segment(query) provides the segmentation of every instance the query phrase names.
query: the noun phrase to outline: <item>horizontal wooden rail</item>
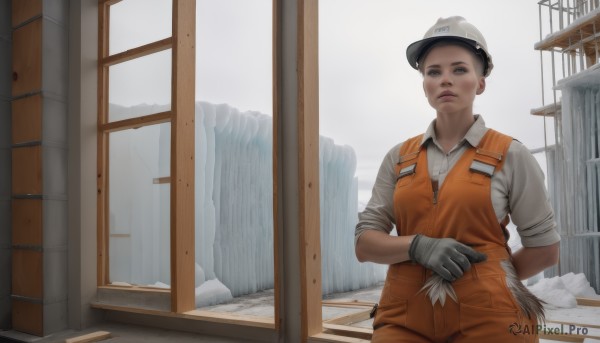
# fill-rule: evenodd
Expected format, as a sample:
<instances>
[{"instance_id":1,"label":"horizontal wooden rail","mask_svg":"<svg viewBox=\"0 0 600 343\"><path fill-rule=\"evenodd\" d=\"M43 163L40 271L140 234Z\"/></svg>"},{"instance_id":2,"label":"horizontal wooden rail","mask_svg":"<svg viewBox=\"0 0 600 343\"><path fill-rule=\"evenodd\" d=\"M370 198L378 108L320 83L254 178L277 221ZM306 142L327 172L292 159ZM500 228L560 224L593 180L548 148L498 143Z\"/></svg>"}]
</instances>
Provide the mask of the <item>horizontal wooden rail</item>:
<instances>
[{"instance_id":1,"label":"horizontal wooden rail","mask_svg":"<svg viewBox=\"0 0 600 343\"><path fill-rule=\"evenodd\" d=\"M130 129L140 128L140 127L163 123L171 121L171 111L162 112L148 115L123 120L119 121L111 122L100 126L99 130L102 132L112 132Z\"/></svg>"},{"instance_id":2,"label":"horizontal wooden rail","mask_svg":"<svg viewBox=\"0 0 600 343\"><path fill-rule=\"evenodd\" d=\"M117 54L111 55L103 59L100 63L106 67L121 63L137 58L142 57L171 48L172 46L172 37L157 41L138 47L122 52Z\"/></svg>"},{"instance_id":3,"label":"horizontal wooden rail","mask_svg":"<svg viewBox=\"0 0 600 343\"><path fill-rule=\"evenodd\" d=\"M367 340L371 340L373 332L373 329L367 328L354 327L350 326L333 324L328 323L324 323L323 326L324 329L329 331L334 334Z\"/></svg>"},{"instance_id":4,"label":"horizontal wooden rail","mask_svg":"<svg viewBox=\"0 0 600 343\"><path fill-rule=\"evenodd\" d=\"M93 302L90 307L94 308L115 311L152 315L167 317L171 317L198 320L217 323L241 325L246 326L270 329L275 329L274 318L242 315L231 313L216 312L203 310L193 310L183 313L169 312L165 311L114 305L98 302Z\"/></svg>"}]
</instances>

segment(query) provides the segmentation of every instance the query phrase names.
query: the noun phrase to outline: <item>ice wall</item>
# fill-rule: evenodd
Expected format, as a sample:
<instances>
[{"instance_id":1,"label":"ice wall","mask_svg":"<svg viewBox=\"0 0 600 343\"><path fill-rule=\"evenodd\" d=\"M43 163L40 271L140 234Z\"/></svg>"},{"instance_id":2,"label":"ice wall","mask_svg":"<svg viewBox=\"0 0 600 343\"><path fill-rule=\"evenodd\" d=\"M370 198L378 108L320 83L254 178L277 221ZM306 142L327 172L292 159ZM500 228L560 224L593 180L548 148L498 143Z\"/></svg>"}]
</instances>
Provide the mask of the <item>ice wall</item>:
<instances>
[{"instance_id":1,"label":"ice wall","mask_svg":"<svg viewBox=\"0 0 600 343\"><path fill-rule=\"evenodd\" d=\"M196 107L196 183L195 221L196 259L196 280L197 294L207 288L206 281L222 282L223 287L211 287L211 294L220 293L213 298L228 299L228 290L234 296L252 293L273 287L273 220L272 133L272 117L256 112L241 112L231 106L197 102ZM163 129L131 130L129 139L119 141L119 148L114 150L110 160L118 159L119 163L110 163L115 173L126 175L119 185L128 191L118 195L119 201L111 194L111 217L122 233L131 234L130 240L111 239L111 280L141 284L170 283L168 269L169 254L168 247L169 217L168 184L153 184L151 178L168 176L168 170L170 131ZM353 231L357 220L358 197L356 172L356 155L351 147L336 145L330 138L320 137L320 152L321 244L322 248L323 290L324 294L367 287L383 280L385 276L385 267L367 263L358 263L354 255ZM130 108L111 106L111 118L118 118L119 114L158 112L168 109L142 105ZM135 167L137 175L146 175L139 180L130 180L128 184L138 184L135 189L127 186L127 177L136 179L131 170ZM145 156L146 161L131 165ZM205 301L197 301L197 304L212 304ZM156 135L153 140L145 135ZM138 242L149 241L147 245Z\"/></svg>"}]
</instances>

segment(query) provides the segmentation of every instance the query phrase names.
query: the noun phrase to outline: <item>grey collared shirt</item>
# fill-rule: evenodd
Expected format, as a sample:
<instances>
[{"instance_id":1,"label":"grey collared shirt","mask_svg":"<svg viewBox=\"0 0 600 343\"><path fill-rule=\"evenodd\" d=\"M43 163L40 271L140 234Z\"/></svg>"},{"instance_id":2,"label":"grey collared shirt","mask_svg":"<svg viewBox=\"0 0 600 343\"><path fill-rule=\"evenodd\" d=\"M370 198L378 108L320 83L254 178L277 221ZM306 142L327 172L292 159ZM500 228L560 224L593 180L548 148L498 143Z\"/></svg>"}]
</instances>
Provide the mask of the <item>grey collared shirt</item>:
<instances>
[{"instance_id":1,"label":"grey collared shirt","mask_svg":"<svg viewBox=\"0 0 600 343\"><path fill-rule=\"evenodd\" d=\"M554 215L544 184L544 174L534 157L522 143L514 140L510 146L502 169L494 174L491 181L491 201L499 223L509 214L519 233L522 245L526 247L534 247L551 245L561 240L556 230ZM394 168L399 158L400 143L392 148L386 155L381 165L372 191L372 195L364 211L359 214L359 220L355 232L355 244L361 234L367 230L377 230L390 233L395 223L393 201L396 177ZM428 170L431 178L438 181L440 187L449 172L469 146L477 146L488 130L482 117L476 114L476 120L463 139L446 154L435 137L435 119L429 126L423 137L423 142L427 142Z\"/></svg>"}]
</instances>

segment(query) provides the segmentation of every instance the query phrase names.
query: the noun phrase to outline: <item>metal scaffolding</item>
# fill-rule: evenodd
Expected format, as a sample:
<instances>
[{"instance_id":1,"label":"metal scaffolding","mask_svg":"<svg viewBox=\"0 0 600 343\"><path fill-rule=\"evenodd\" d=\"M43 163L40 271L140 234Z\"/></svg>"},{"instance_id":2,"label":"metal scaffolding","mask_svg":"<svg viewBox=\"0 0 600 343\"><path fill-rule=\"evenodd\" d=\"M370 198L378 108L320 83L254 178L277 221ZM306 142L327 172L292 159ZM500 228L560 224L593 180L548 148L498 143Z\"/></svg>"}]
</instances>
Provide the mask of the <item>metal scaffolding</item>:
<instances>
[{"instance_id":1,"label":"metal scaffolding","mask_svg":"<svg viewBox=\"0 0 600 343\"><path fill-rule=\"evenodd\" d=\"M539 7L540 40L534 46L540 53L542 92L542 106L531 110L531 114L544 116L548 178L548 186L552 203L554 207L561 237L561 258L558 266L546 272L546 276L561 275L569 272L584 273L596 291L600 290L600 79L600 0L540 0ZM548 148L547 119L554 119L554 147ZM546 92L550 92L551 99L547 99Z\"/></svg>"}]
</instances>

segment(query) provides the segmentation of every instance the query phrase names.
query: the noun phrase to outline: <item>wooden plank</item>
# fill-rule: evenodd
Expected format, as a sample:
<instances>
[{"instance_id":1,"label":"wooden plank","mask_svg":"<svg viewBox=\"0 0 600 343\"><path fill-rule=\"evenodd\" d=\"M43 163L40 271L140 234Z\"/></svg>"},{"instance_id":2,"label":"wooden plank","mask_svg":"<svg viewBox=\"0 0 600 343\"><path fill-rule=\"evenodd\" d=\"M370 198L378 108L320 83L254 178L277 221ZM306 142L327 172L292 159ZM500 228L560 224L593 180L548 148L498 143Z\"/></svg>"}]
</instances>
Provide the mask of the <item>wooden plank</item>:
<instances>
[{"instance_id":1,"label":"wooden plank","mask_svg":"<svg viewBox=\"0 0 600 343\"><path fill-rule=\"evenodd\" d=\"M12 93L13 97L28 93L40 91L42 86L42 19L40 18L28 24L13 31L12 40L12 64L13 68Z\"/></svg>"},{"instance_id":2,"label":"wooden plank","mask_svg":"<svg viewBox=\"0 0 600 343\"><path fill-rule=\"evenodd\" d=\"M146 56L151 54L169 49L172 45L172 37L169 37L162 40L156 41L142 46L127 50L123 52L109 56L100 61L103 66L107 67L134 59Z\"/></svg>"},{"instance_id":3,"label":"wooden plank","mask_svg":"<svg viewBox=\"0 0 600 343\"><path fill-rule=\"evenodd\" d=\"M161 177L157 178L154 178L153 180L153 184L167 184L171 182L171 178L169 177Z\"/></svg>"},{"instance_id":4,"label":"wooden plank","mask_svg":"<svg viewBox=\"0 0 600 343\"><path fill-rule=\"evenodd\" d=\"M98 81L97 94L98 100L98 117L97 124L98 128L97 141L97 147L98 151L97 160L97 285L101 286L109 283L109 240L107 236L109 229L107 225L108 221L108 201L109 197L108 190L108 134L100 129L107 123L108 113L108 102L109 68L98 63L98 73L97 77ZM105 2L98 5L98 60L101 61L108 55L110 19L109 2Z\"/></svg>"},{"instance_id":5,"label":"wooden plank","mask_svg":"<svg viewBox=\"0 0 600 343\"><path fill-rule=\"evenodd\" d=\"M12 131L12 144L17 144L27 142L38 141L42 141L42 98L41 94L35 94L35 95L15 100L12 103L12 122L11 127Z\"/></svg>"},{"instance_id":6,"label":"wooden plank","mask_svg":"<svg viewBox=\"0 0 600 343\"><path fill-rule=\"evenodd\" d=\"M577 304L580 305L585 306L589 306L600 307L600 299L595 299L579 297L576 297Z\"/></svg>"},{"instance_id":7,"label":"wooden plank","mask_svg":"<svg viewBox=\"0 0 600 343\"><path fill-rule=\"evenodd\" d=\"M171 121L171 111L162 112L148 115L102 124L100 127L100 131L106 133L115 132L130 129L134 129L146 126L164 123Z\"/></svg>"},{"instance_id":8,"label":"wooden plank","mask_svg":"<svg viewBox=\"0 0 600 343\"><path fill-rule=\"evenodd\" d=\"M351 300L323 300L322 303L323 306L335 306L333 307L342 306L363 307L369 307L371 308L376 304L372 302L365 302L353 299Z\"/></svg>"},{"instance_id":9,"label":"wooden plank","mask_svg":"<svg viewBox=\"0 0 600 343\"><path fill-rule=\"evenodd\" d=\"M12 0L12 26L13 28L34 17L42 15L42 0Z\"/></svg>"},{"instance_id":10,"label":"wooden plank","mask_svg":"<svg viewBox=\"0 0 600 343\"><path fill-rule=\"evenodd\" d=\"M114 238L129 238L132 236L129 234L109 234L109 237Z\"/></svg>"},{"instance_id":11,"label":"wooden plank","mask_svg":"<svg viewBox=\"0 0 600 343\"><path fill-rule=\"evenodd\" d=\"M302 341L322 331L322 314L321 301L322 295L321 266L320 225L319 194L319 148L318 53L318 0L299 0L298 5L298 88L298 122L300 218L299 223L300 236L301 290L301 311Z\"/></svg>"},{"instance_id":12,"label":"wooden plank","mask_svg":"<svg viewBox=\"0 0 600 343\"><path fill-rule=\"evenodd\" d=\"M34 303L12 298L12 329L18 331L38 336L44 336L43 327L43 305L40 303Z\"/></svg>"},{"instance_id":13,"label":"wooden plank","mask_svg":"<svg viewBox=\"0 0 600 343\"><path fill-rule=\"evenodd\" d=\"M31 245L42 246L43 242L42 217L42 199L12 199L12 245Z\"/></svg>"},{"instance_id":14,"label":"wooden plank","mask_svg":"<svg viewBox=\"0 0 600 343\"><path fill-rule=\"evenodd\" d=\"M123 292L123 291L127 292L150 293L171 293L170 289L164 288L145 286L138 286L134 285L126 286L116 285L108 284L110 285L102 286L98 287L98 289L112 291Z\"/></svg>"},{"instance_id":15,"label":"wooden plank","mask_svg":"<svg viewBox=\"0 0 600 343\"><path fill-rule=\"evenodd\" d=\"M367 343L371 340L367 340L353 337L348 337L336 335L325 333L321 333L310 336L306 342L318 342L351 343Z\"/></svg>"},{"instance_id":16,"label":"wooden plank","mask_svg":"<svg viewBox=\"0 0 600 343\"><path fill-rule=\"evenodd\" d=\"M15 295L43 300L43 253L40 251L25 249L12 248L12 294Z\"/></svg>"},{"instance_id":17,"label":"wooden plank","mask_svg":"<svg viewBox=\"0 0 600 343\"><path fill-rule=\"evenodd\" d=\"M91 333L71 338L66 339L64 343L85 343L96 342L108 339L112 337L110 333L111 332L103 331L98 331Z\"/></svg>"},{"instance_id":18,"label":"wooden plank","mask_svg":"<svg viewBox=\"0 0 600 343\"><path fill-rule=\"evenodd\" d=\"M38 146L32 146L12 148L12 195L36 194L37 195L42 194L43 190L42 181L42 148L39 144Z\"/></svg>"},{"instance_id":19,"label":"wooden plank","mask_svg":"<svg viewBox=\"0 0 600 343\"><path fill-rule=\"evenodd\" d=\"M274 263L274 314L276 329L279 333L283 330L282 317L282 312L283 306L282 299L283 275L282 271L283 263L281 260L283 256L283 251L280 233L282 225L280 222L279 209L280 180L278 177L279 170L278 166L284 162L279 158L280 154L279 141L278 135L280 122L279 99L280 80L279 59L279 25L280 19L279 4L279 0L272 0L272 92L273 102L272 106L273 114L272 134L273 140L272 153L273 169L272 173L273 177L273 226L274 230L273 235Z\"/></svg>"},{"instance_id":20,"label":"wooden plank","mask_svg":"<svg viewBox=\"0 0 600 343\"><path fill-rule=\"evenodd\" d=\"M533 49L540 50L549 50L556 47L561 48L566 48L573 44L573 42L577 42L594 32L594 25L600 28L600 11L595 14L589 16L584 20L579 20L575 23L556 33L551 35L535 44Z\"/></svg>"},{"instance_id":21,"label":"wooden plank","mask_svg":"<svg viewBox=\"0 0 600 343\"><path fill-rule=\"evenodd\" d=\"M173 0L172 95L171 148L171 252L172 311L180 313L195 309L195 272L195 241L194 236L195 224L195 194L194 190L195 174L195 162L194 141L195 127L194 123L195 113L195 66L196 0Z\"/></svg>"},{"instance_id":22,"label":"wooden plank","mask_svg":"<svg viewBox=\"0 0 600 343\"><path fill-rule=\"evenodd\" d=\"M94 308L115 311L159 316L180 318L210 322L215 323L238 325L270 329L275 329L274 319L272 318L252 316L242 315L231 313L216 312L203 310L193 310L181 313L130 307L120 306L97 302L93 302L90 307Z\"/></svg>"},{"instance_id":23,"label":"wooden plank","mask_svg":"<svg viewBox=\"0 0 600 343\"><path fill-rule=\"evenodd\" d=\"M368 328L350 327L352 326L324 323L323 326L326 330L334 334L351 337L363 339L367 340L371 340L373 332L373 329Z\"/></svg>"},{"instance_id":24,"label":"wooden plank","mask_svg":"<svg viewBox=\"0 0 600 343\"><path fill-rule=\"evenodd\" d=\"M338 317L327 320L325 323L334 324L348 325L370 319L370 314L372 309L367 309L369 310L364 310L359 312L348 314Z\"/></svg>"},{"instance_id":25,"label":"wooden plank","mask_svg":"<svg viewBox=\"0 0 600 343\"><path fill-rule=\"evenodd\" d=\"M555 104L553 103L538 108L532 109L530 110L530 114L540 116L547 116L554 117L556 114L561 112L561 103L559 102Z\"/></svg>"}]
</instances>

